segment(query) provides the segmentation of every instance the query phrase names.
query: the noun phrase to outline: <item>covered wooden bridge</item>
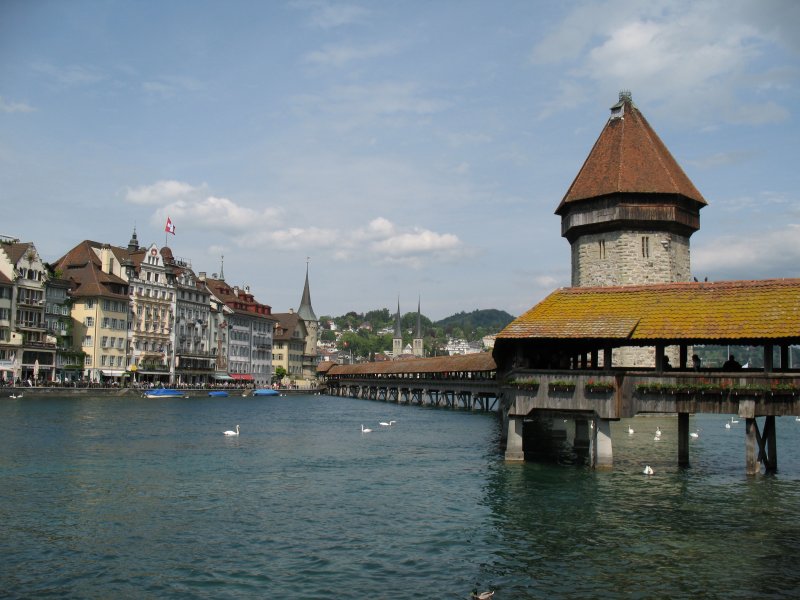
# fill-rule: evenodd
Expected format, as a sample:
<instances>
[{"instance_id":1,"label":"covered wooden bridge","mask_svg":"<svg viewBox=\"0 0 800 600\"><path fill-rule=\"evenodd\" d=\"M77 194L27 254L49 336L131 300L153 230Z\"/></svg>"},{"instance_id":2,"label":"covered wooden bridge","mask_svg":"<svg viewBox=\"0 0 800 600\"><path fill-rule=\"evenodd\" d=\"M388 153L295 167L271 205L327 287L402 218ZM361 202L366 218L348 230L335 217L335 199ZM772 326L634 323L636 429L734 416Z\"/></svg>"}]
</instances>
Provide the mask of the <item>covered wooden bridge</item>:
<instances>
[{"instance_id":1,"label":"covered wooden bridge","mask_svg":"<svg viewBox=\"0 0 800 600\"><path fill-rule=\"evenodd\" d=\"M689 465L689 413L735 414L746 420L745 447L747 473L758 473L760 461L769 472L777 468L776 416L800 415L800 370L790 363L790 346L800 344L800 279L777 280L681 283L617 287L580 287L559 289L507 326L497 337L494 355L504 398L503 413L507 423L506 459L524 460L523 422L534 414L568 416L576 420L576 440L588 445L594 466L608 468L612 466L611 421L644 413L678 414L678 463ZM693 345L756 346L763 348L763 367L730 369L692 364ZM764 418L760 428L757 419Z\"/></svg>"},{"instance_id":2,"label":"covered wooden bridge","mask_svg":"<svg viewBox=\"0 0 800 600\"><path fill-rule=\"evenodd\" d=\"M495 378L496 366L491 353L474 354L340 365L336 364L322 370L329 394L392 402L480 410L494 410L498 408L498 389Z\"/></svg>"}]
</instances>

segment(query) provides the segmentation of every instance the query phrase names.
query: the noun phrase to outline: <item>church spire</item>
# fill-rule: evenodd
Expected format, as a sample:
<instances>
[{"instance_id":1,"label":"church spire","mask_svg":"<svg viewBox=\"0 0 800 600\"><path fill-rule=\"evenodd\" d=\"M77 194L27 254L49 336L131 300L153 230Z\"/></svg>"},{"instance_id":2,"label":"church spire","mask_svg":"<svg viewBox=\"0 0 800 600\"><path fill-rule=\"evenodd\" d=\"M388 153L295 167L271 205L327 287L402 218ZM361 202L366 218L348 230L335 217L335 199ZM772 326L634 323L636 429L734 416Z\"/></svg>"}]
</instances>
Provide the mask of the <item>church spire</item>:
<instances>
[{"instance_id":1,"label":"church spire","mask_svg":"<svg viewBox=\"0 0 800 600\"><path fill-rule=\"evenodd\" d=\"M394 335L395 339L402 338L402 334L401 319L399 301L399 296L398 299L396 316L395 333Z\"/></svg>"},{"instance_id":2,"label":"church spire","mask_svg":"<svg viewBox=\"0 0 800 600\"><path fill-rule=\"evenodd\" d=\"M221 255L221 263L219 275L219 279L223 281L224 281L224 255Z\"/></svg>"},{"instance_id":3,"label":"church spire","mask_svg":"<svg viewBox=\"0 0 800 600\"><path fill-rule=\"evenodd\" d=\"M130 240L128 246L128 251L131 252L138 250L139 248L138 240L136 232L136 227L134 226L133 232Z\"/></svg>"},{"instance_id":4,"label":"church spire","mask_svg":"<svg viewBox=\"0 0 800 600\"><path fill-rule=\"evenodd\" d=\"M311 304L309 282L309 258L307 260L305 283L300 305L297 312L300 317L301 318L306 321L316 321L317 319Z\"/></svg>"}]
</instances>

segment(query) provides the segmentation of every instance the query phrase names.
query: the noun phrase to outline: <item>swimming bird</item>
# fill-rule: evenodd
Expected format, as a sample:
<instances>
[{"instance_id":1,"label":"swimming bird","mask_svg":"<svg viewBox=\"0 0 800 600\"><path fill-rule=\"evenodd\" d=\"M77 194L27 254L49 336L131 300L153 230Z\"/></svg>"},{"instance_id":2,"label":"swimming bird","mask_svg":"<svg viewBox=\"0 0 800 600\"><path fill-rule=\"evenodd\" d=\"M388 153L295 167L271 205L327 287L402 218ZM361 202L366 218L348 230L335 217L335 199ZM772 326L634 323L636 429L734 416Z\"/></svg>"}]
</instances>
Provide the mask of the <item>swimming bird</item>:
<instances>
[{"instance_id":1,"label":"swimming bird","mask_svg":"<svg viewBox=\"0 0 800 600\"><path fill-rule=\"evenodd\" d=\"M660 435L655 435L654 437L654 441L660 441L661 439Z\"/></svg>"},{"instance_id":2,"label":"swimming bird","mask_svg":"<svg viewBox=\"0 0 800 600\"><path fill-rule=\"evenodd\" d=\"M381 422L378 424L382 427L389 427L390 425L390 423L388 422Z\"/></svg>"},{"instance_id":3,"label":"swimming bird","mask_svg":"<svg viewBox=\"0 0 800 600\"><path fill-rule=\"evenodd\" d=\"M651 465L646 465L644 469L643 474L648 475L653 475L654 473L653 469L649 466Z\"/></svg>"},{"instance_id":4,"label":"swimming bird","mask_svg":"<svg viewBox=\"0 0 800 600\"><path fill-rule=\"evenodd\" d=\"M662 433L661 432L660 427L657 426L657 431L656 429L655 435L660 437Z\"/></svg>"},{"instance_id":5,"label":"swimming bird","mask_svg":"<svg viewBox=\"0 0 800 600\"><path fill-rule=\"evenodd\" d=\"M726 429L730 429L731 427L731 423L726 421L725 426Z\"/></svg>"},{"instance_id":6,"label":"swimming bird","mask_svg":"<svg viewBox=\"0 0 800 600\"><path fill-rule=\"evenodd\" d=\"M494 591L488 591L480 592L474 591L471 595L472 598L476 600L490 600L494 595Z\"/></svg>"},{"instance_id":7,"label":"swimming bird","mask_svg":"<svg viewBox=\"0 0 800 600\"><path fill-rule=\"evenodd\" d=\"M628 428L628 434L630 435L634 434L634 430L630 425Z\"/></svg>"},{"instance_id":8,"label":"swimming bird","mask_svg":"<svg viewBox=\"0 0 800 600\"><path fill-rule=\"evenodd\" d=\"M365 428L363 424L361 424L361 432L363 433L367 433L372 432L372 429L368 428Z\"/></svg>"},{"instance_id":9,"label":"swimming bird","mask_svg":"<svg viewBox=\"0 0 800 600\"><path fill-rule=\"evenodd\" d=\"M236 425L236 429L235 431L229 430L222 432L227 436L238 436L240 432L240 425L238 424Z\"/></svg>"},{"instance_id":10,"label":"swimming bird","mask_svg":"<svg viewBox=\"0 0 800 600\"><path fill-rule=\"evenodd\" d=\"M690 437L695 439L699 438L699 428L697 431L689 433Z\"/></svg>"},{"instance_id":11,"label":"swimming bird","mask_svg":"<svg viewBox=\"0 0 800 600\"><path fill-rule=\"evenodd\" d=\"M732 415L731 418L731 424L738 424L739 422L739 420L735 420Z\"/></svg>"}]
</instances>

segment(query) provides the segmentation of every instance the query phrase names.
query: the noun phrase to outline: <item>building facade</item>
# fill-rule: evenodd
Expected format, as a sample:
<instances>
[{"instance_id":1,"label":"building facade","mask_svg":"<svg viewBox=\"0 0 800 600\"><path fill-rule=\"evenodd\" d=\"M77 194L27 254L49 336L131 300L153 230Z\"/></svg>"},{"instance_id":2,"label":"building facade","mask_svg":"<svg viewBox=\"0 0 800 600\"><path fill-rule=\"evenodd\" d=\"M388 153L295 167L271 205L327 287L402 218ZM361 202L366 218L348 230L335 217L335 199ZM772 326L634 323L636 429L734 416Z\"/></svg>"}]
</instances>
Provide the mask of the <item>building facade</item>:
<instances>
[{"instance_id":1,"label":"building facade","mask_svg":"<svg viewBox=\"0 0 800 600\"><path fill-rule=\"evenodd\" d=\"M48 336L45 316L46 288L49 273L33 243L4 237L0 242L0 270L4 281L10 281L10 286L3 285L3 296L10 294L10 298L2 298L3 304L7 305L8 314L0 315L0 323L8 322L7 328L2 334L9 339L0 341L3 354L0 359L13 361L15 378L33 384L39 381L52 381L55 371L56 344L53 336ZM4 322L2 316L8 317Z\"/></svg>"}]
</instances>

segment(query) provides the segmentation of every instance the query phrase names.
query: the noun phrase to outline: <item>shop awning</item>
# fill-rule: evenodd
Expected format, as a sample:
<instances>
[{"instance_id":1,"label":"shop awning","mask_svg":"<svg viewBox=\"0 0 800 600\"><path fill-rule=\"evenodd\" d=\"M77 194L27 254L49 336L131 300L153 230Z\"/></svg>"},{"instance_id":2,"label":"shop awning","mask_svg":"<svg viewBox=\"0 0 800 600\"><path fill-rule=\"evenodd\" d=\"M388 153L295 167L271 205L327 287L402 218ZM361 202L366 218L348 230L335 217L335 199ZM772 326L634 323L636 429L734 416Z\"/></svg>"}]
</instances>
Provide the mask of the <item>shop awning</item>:
<instances>
[{"instance_id":1,"label":"shop awning","mask_svg":"<svg viewBox=\"0 0 800 600\"><path fill-rule=\"evenodd\" d=\"M253 375L249 374L237 373L232 373L231 376L234 380L247 381L253 381L254 379Z\"/></svg>"},{"instance_id":2,"label":"shop awning","mask_svg":"<svg viewBox=\"0 0 800 600\"><path fill-rule=\"evenodd\" d=\"M123 370L101 370L101 374L104 376L111 377L120 377L124 375L125 375L125 371Z\"/></svg>"},{"instance_id":3,"label":"shop awning","mask_svg":"<svg viewBox=\"0 0 800 600\"><path fill-rule=\"evenodd\" d=\"M233 377L225 373L216 373L212 375L212 378L218 381L232 381Z\"/></svg>"}]
</instances>

